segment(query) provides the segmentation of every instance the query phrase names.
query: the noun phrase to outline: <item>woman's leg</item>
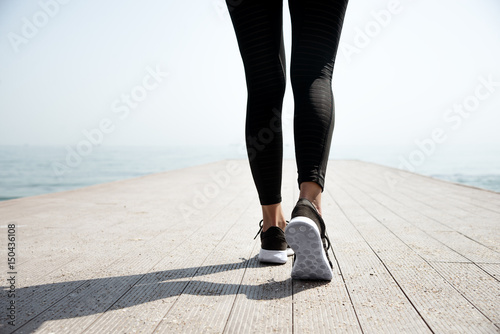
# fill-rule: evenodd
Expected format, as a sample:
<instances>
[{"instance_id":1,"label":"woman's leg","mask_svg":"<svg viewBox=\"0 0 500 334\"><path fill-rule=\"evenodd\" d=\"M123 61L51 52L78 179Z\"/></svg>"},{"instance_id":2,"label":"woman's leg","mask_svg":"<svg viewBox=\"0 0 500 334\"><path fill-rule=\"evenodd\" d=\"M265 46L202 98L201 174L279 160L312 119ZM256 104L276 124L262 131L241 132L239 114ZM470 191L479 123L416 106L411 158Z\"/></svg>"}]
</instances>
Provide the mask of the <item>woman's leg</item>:
<instances>
[{"instance_id":1,"label":"woman's leg","mask_svg":"<svg viewBox=\"0 0 500 334\"><path fill-rule=\"evenodd\" d=\"M328 255L330 244L326 231L326 225L321 214L321 193L324 188L325 176L334 124L334 110L333 95L331 87L333 68L345 12L348 0L289 0L292 28L291 80L294 94L295 106L294 133L300 197L292 213L292 217L285 231L287 243L292 247L296 255L292 271L292 278L331 280L333 276L333 266Z\"/></svg>"},{"instance_id":2,"label":"woman's leg","mask_svg":"<svg viewBox=\"0 0 500 334\"><path fill-rule=\"evenodd\" d=\"M277 226L284 228L285 220L281 206L281 187L283 150L281 120L281 113L286 81L286 75L282 29L282 0L226 0L230 13L244 66L248 93L245 134L248 156L253 177L262 207L264 222L264 232L271 226Z\"/></svg>"},{"instance_id":3,"label":"woman's leg","mask_svg":"<svg viewBox=\"0 0 500 334\"><path fill-rule=\"evenodd\" d=\"M332 89L332 74L344 17L348 0L289 0L292 30L291 80L294 96L295 105L294 124L294 136L300 193L299 197L309 199L321 211L321 193L324 189L325 175L334 125L334 103Z\"/></svg>"}]
</instances>

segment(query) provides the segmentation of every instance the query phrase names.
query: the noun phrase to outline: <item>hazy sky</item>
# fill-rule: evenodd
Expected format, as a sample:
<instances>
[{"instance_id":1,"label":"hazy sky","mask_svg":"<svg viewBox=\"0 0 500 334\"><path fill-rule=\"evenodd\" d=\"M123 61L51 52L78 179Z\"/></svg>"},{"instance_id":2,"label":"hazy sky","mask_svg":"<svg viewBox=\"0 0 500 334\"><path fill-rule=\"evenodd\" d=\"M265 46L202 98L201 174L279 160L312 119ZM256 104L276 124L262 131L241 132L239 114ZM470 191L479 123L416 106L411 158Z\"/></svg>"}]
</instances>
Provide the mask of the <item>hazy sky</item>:
<instances>
[{"instance_id":1,"label":"hazy sky","mask_svg":"<svg viewBox=\"0 0 500 334\"><path fill-rule=\"evenodd\" d=\"M66 1L43 0L39 1L0 1L0 144L75 145L86 138L83 132L102 127L104 145L124 145L237 144L243 141L246 90L242 63L231 23L223 0ZM500 143L500 19L500 1L492 0L350 0L334 72L334 91L336 107L335 144L410 144L429 137L435 132L449 143ZM291 88L288 83L284 111L285 141L292 143L292 123L293 103ZM288 63L290 59L290 34L288 6L284 1L284 18Z\"/></svg>"}]
</instances>

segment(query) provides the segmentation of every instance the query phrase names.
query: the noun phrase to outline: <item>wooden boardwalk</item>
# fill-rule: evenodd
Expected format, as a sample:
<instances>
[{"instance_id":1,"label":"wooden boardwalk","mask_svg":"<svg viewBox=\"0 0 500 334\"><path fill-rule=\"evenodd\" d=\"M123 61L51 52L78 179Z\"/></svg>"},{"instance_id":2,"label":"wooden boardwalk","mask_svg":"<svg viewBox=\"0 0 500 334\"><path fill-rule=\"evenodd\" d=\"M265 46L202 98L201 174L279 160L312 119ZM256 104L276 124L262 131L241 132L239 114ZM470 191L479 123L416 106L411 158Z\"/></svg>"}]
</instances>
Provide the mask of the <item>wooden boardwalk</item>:
<instances>
[{"instance_id":1,"label":"wooden boardwalk","mask_svg":"<svg viewBox=\"0 0 500 334\"><path fill-rule=\"evenodd\" d=\"M280 266L261 265L256 258L260 246L259 239L254 240L260 218L259 205L247 161L225 161L93 186L71 191L0 202L2 278L1 333L467 333L499 333L500 326L500 194L445 182L364 162L332 160L329 166L322 207L333 247L334 277L330 283L290 280L292 261ZM16 326L7 325L7 224L16 224ZM282 203L289 214L298 196L294 162L285 161Z\"/></svg>"}]
</instances>

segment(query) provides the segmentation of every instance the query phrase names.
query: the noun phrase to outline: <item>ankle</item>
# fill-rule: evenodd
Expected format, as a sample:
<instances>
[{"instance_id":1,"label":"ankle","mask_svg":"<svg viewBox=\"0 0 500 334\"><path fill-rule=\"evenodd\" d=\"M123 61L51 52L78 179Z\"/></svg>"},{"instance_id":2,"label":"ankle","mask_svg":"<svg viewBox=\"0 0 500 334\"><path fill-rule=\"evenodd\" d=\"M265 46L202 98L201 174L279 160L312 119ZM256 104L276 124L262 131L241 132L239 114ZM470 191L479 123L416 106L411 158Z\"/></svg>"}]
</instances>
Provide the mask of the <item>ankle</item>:
<instances>
[{"instance_id":1,"label":"ankle","mask_svg":"<svg viewBox=\"0 0 500 334\"><path fill-rule=\"evenodd\" d=\"M310 201L315 207L320 215L322 215L321 206L321 196L322 190L320 186L316 183L314 182L303 182L300 186L300 190L299 199L304 198Z\"/></svg>"},{"instance_id":2,"label":"ankle","mask_svg":"<svg viewBox=\"0 0 500 334\"><path fill-rule=\"evenodd\" d=\"M319 199L320 200L316 199L312 199L314 200L310 200L312 204L313 204L320 215L321 217L322 215L321 204L321 200Z\"/></svg>"},{"instance_id":3,"label":"ankle","mask_svg":"<svg viewBox=\"0 0 500 334\"><path fill-rule=\"evenodd\" d=\"M265 231L272 226L276 226L284 230L286 226L286 220L281 206L281 202L276 204L262 206L263 220L263 231Z\"/></svg>"}]
</instances>

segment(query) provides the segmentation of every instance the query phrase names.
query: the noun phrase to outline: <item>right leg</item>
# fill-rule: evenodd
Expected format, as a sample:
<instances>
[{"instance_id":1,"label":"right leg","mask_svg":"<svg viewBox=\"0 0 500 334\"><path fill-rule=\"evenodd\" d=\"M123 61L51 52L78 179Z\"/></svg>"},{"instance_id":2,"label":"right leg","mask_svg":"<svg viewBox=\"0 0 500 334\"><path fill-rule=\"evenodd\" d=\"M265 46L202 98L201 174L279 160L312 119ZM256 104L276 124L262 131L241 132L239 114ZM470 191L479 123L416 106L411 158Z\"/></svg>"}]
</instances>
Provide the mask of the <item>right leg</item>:
<instances>
[{"instance_id":1,"label":"right leg","mask_svg":"<svg viewBox=\"0 0 500 334\"><path fill-rule=\"evenodd\" d=\"M324 188L326 170L334 124L334 104L331 85L333 69L344 16L348 0L289 0L292 30L291 80L295 102L294 125L294 134L300 193L298 201L292 213L292 218L286 229L286 240L296 253L292 274L292 278L332 280L333 275L332 264L328 256L329 240L326 234L326 226L321 215L321 193Z\"/></svg>"},{"instance_id":2,"label":"right leg","mask_svg":"<svg viewBox=\"0 0 500 334\"><path fill-rule=\"evenodd\" d=\"M264 221L263 226L263 232L271 226L278 226L284 229L286 223L281 206L281 186L283 150L281 120L281 113L286 81L284 51L282 31L282 0L226 0L237 39L244 66L248 93L245 134L248 156L253 177L262 207Z\"/></svg>"},{"instance_id":3,"label":"right leg","mask_svg":"<svg viewBox=\"0 0 500 334\"><path fill-rule=\"evenodd\" d=\"M321 214L321 193L324 189L325 177L334 125L334 104L332 88L332 75L345 13L348 0L289 0L292 30L291 80L294 96L295 105L294 124L294 133L299 186L300 192L299 198L306 198L312 202Z\"/></svg>"}]
</instances>

